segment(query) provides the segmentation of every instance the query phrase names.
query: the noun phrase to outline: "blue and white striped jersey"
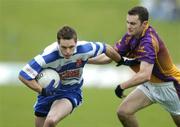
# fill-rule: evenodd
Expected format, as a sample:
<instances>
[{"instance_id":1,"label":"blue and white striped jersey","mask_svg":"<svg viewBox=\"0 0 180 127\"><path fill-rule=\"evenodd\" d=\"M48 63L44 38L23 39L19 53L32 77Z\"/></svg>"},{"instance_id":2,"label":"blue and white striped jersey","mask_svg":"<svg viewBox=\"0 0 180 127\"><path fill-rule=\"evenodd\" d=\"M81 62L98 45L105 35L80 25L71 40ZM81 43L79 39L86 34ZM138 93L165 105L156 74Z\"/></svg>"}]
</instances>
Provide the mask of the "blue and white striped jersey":
<instances>
[{"instance_id":1,"label":"blue and white striped jersey","mask_svg":"<svg viewBox=\"0 0 180 127\"><path fill-rule=\"evenodd\" d=\"M105 53L106 49L106 48L105 44L98 42L97 42L77 41L77 45L76 45L74 53L69 59L65 59L62 54L60 50L59 51L59 46L57 42L52 43L52 44L45 48L44 52L43 53L38 55L33 59L26 65L24 67L20 72L20 75L26 79L29 80L35 79L36 76L41 72L43 68L52 68L56 70L59 74L61 79L61 82L62 86L68 87L72 87L75 85L80 85L79 87L81 86L83 79L82 75L84 66L87 62L88 58L94 57L100 54Z\"/></svg>"}]
</instances>

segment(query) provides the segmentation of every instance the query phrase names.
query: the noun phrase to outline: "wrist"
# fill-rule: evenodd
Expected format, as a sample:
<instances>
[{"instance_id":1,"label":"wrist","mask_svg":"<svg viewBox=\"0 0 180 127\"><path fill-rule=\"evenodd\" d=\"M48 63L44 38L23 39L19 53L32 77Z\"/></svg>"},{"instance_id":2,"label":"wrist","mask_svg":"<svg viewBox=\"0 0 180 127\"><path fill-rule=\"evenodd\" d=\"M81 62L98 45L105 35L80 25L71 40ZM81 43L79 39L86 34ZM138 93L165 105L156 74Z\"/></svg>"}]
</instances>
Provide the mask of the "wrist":
<instances>
[{"instance_id":1,"label":"wrist","mask_svg":"<svg viewBox=\"0 0 180 127\"><path fill-rule=\"evenodd\" d=\"M123 91L126 87L123 85L125 84L119 84L119 86Z\"/></svg>"},{"instance_id":2,"label":"wrist","mask_svg":"<svg viewBox=\"0 0 180 127\"><path fill-rule=\"evenodd\" d=\"M119 66L123 64L124 63L124 59L125 58L121 57L120 61L118 61L116 66Z\"/></svg>"},{"instance_id":3,"label":"wrist","mask_svg":"<svg viewBox=\"0 0 180 127\"><path fill-rule=\"evenodd\" d=\"M124 58L122 56L121 58L118 62L119 64L123 64L124 62Z\"/></svg>"},{"instance_id":4,"label":"wrist","mask_svg":"<svg viewBox=\"0 0 180 127\"><path fill-rule=\"evenodd\" d=\"M123 93L124 89L121 88L121 85L118 85L115 90L115 93L117 97L122 98L123 97Z\"/></svg>"},{"instance_id":5,"label":"wrist","mask_svg":"<svg viewBox=\"0 0 180 127\"><path fill-rule=\"evenodd\" d=\"M131 87L130 84L124 83L122 84L121 85L122 90L123 89L127 89Z\"/></svg>"},{"instance_id":6,"label":"wrist","mask_svg":"<svg viewBox=\"0 0 180 127\"><path fill-rule=\"evenodd\" d=\"M38 90L38 93L41 94L43 89L41 86Z\"/></svg>"},{"instance_id":7,"label":"wrist","mask_svg":"<svg viewBox=\"0 0 180 127\"><path fill-rule=\"evenodd\" d=\"M126 84L122 83L124 84L119 84L121 85L121 89L123 89L123 90L128 88Z\"/></svg>"},{"instance_id":8,"label":"wrist","mask_svg":"<svg viewBox=\"0 0 180 127\"><path fill-rule=\"evenodd\" d=\"M47 95L45 87L44 89L43 87L40 94L44 96L46 96Z\"/></svg>"}]
</instances>

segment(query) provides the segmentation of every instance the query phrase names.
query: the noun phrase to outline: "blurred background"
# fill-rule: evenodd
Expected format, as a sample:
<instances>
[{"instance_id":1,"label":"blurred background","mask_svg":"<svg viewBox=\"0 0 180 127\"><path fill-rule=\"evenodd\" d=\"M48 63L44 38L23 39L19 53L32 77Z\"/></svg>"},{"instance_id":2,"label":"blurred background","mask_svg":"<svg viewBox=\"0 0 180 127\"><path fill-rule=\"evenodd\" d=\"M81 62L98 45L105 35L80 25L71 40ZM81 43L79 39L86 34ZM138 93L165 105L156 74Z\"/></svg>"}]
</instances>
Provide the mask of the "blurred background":
<instances>
[{"instance_id":1,"label":"blurred background","mask_svg":"<svg viewBox=\"0 0 180 127\"><path fill-rule=\"evenodd\" d=\"M126 31L126 15L128 10L132 7L138 5L146 6L150 12L150 23L157 31L166 44L176 65L180 64L180 43L180 13L179 9L180 5L180 0L164 0L165 4L161 5L163 0L82 0L0 0L0 78L0 127L30 127L34 126L33 104L34 104L36 97L36 93L23 86L17 79L18 73L22 66L36 55L42 52L45 47L56 40L56 32L64 25L70 25L77 31L79 40L96 41L105 42L113 45L115 41L119 40ZM91 79L87 78L85 85L88 84L88 87L84 87L84 102L71 116L60 123L59 126L64 127L68 126L89 127L117 127L121 126L116 117L116 109L121 100L115 97L113 91L116 82L121 82L131 76L131 73L128 68L123 67L117 68L113 64L106 66L87 66L85 71L85 77L91 77ZM155 105L142 111L137 114L141 126L149 127L154 126L172 127L175 126L171 120L170 116L159 106ZM93 75L95 75L96 79L92 79Z\"/></svg>"}]
</instances>

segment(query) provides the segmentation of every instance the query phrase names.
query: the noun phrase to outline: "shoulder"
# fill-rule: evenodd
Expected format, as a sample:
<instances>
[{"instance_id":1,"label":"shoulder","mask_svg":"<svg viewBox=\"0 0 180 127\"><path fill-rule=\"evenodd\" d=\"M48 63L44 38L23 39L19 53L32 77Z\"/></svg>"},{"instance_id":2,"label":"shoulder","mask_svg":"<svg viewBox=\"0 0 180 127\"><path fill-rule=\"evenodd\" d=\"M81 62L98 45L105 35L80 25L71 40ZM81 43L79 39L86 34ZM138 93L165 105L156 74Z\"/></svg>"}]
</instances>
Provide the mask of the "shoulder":
<instances>
[{"instance_id":1,"label":"shoulder","mask_svg":"<svg viewBox=\"0 0 180 127\"><path fill-rule=\"evenodd\" d=\"M85 41L78 41L77 44L77 53L84 53L92 55L97 55L98 54L105 53L106 49L106 44L101 42L97 42Z\"/></svg>"},{"instance_id":2,"label":"shoulder","mask_svg":"<svg viewBox=\"0 0 180 127\"><path fill-rule=\"evenodd\" d=\"M150 26L149 26L145 33L143 37L145 39L150 39L150 40L159 38L158 34L154 28Z\"/></svg>"},{"instance_id":3,"label":"shoulder","mask_svg":"<svg viewBox=\"0 0 180 127\"><path fill-rule=\"evenodd\" d=\"M89 44L91 44L91 42L89 41L77 41L77 46L85 46Z\"/></svg>"},{"instance_id":4,"label":"shoulder","mask_svg":"<svg viewBox=\"0 0 180 127\"><path fill-rule=\"evenodd\" d=\"M56 42L53 43L47 46L44 50L44 52L49 53L47 52L51 53L50 52L58 51L58 43Z\"/></svg>"},{"instance_id":5,"label":"shoulder","mask_svg":"<svg viewBox=\"0 0 180 127\"><path fill-rule=\"evenodd\" d=\"M159 48L159 37L156 31L155 32L155 28L154 30L150 25L146 32L144 36L143 36L141 40L142 42L142 44L146 45L150 45L154 47L158 52Z\"/></svg>"},{"instance_id":6,"label":"shoulder","mask_svg":"<svg viewBox=\"0 0 180 127\"><path fill-rule=\"evenodd\" d=\"M44 56L46 54L49 54L53 52L58 52L58 44L59 43L55 42L51 44L46 47L43 52Z\"/></svg>"},{"instance_id":7,"label":"shoulder","mask_svg":"<svg viewBox=\"0 0 180 127\"><path fill-rule=\"evenodd\" d=\"M84 41L77 41L77 52L79 52L83 53L84 51L84 53L92 50L93 48L92 44L93 46L92 42Z\"/></svg>"},{"instance_id":8,"label":"shoulder","mask_svg":"<svg viewBox=\"0 0 180 127\"><path fill-rule=\"evenodd\" d=\"M127 33L122 37L121 42L121 43L125 43L126 44L130 42L130 40L134 37L132 36Z\"/></svg>"},{"instance_id":9,"label":"shoulder","mask_svg":"<svg viewBox=\"0 0 180 127\"><path fill-rule=\"evenodd\" d=\"M60 58L61 58L59 51L58 43L56 42L53 43L45 48L42 54L41 55L47 64L48 63L53 62L54 61Z\"/></svg>"},{"instance_id":10,"label":"shoulder","mask_svg":"<svg viewBox=\"0 0 180 127\"><path fill-rule=\"evenodd\" d=\"M133 36L132 36L127 33L114 45L117 47L117 48L130 46L132 39L133 41Z\"/></svg>"}]
</instances>

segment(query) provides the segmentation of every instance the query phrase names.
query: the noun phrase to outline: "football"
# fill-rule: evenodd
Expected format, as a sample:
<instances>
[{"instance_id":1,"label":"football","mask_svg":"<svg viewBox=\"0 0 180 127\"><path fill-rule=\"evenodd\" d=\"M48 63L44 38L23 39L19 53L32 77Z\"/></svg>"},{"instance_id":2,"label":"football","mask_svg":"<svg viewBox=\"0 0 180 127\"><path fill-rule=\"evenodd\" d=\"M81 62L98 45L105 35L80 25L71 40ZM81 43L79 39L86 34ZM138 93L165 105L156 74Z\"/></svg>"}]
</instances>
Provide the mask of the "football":
<instances>
[{"instance_id":1,"label":"football","mask_svg":"<svg viewBox=\"0 0 180 127\"><path fill-rule=\"evenodd\" d=\"M53 86L55 88L57 88L60 81L60 77L58 73L59 72L54 71L56 70L51 69L47 68L49 69L44 69L37 75L36 79L39 84L44 88L45 88L49 85L52 80L55 80L55 82Z\"/></svg>"}]
</instances>

